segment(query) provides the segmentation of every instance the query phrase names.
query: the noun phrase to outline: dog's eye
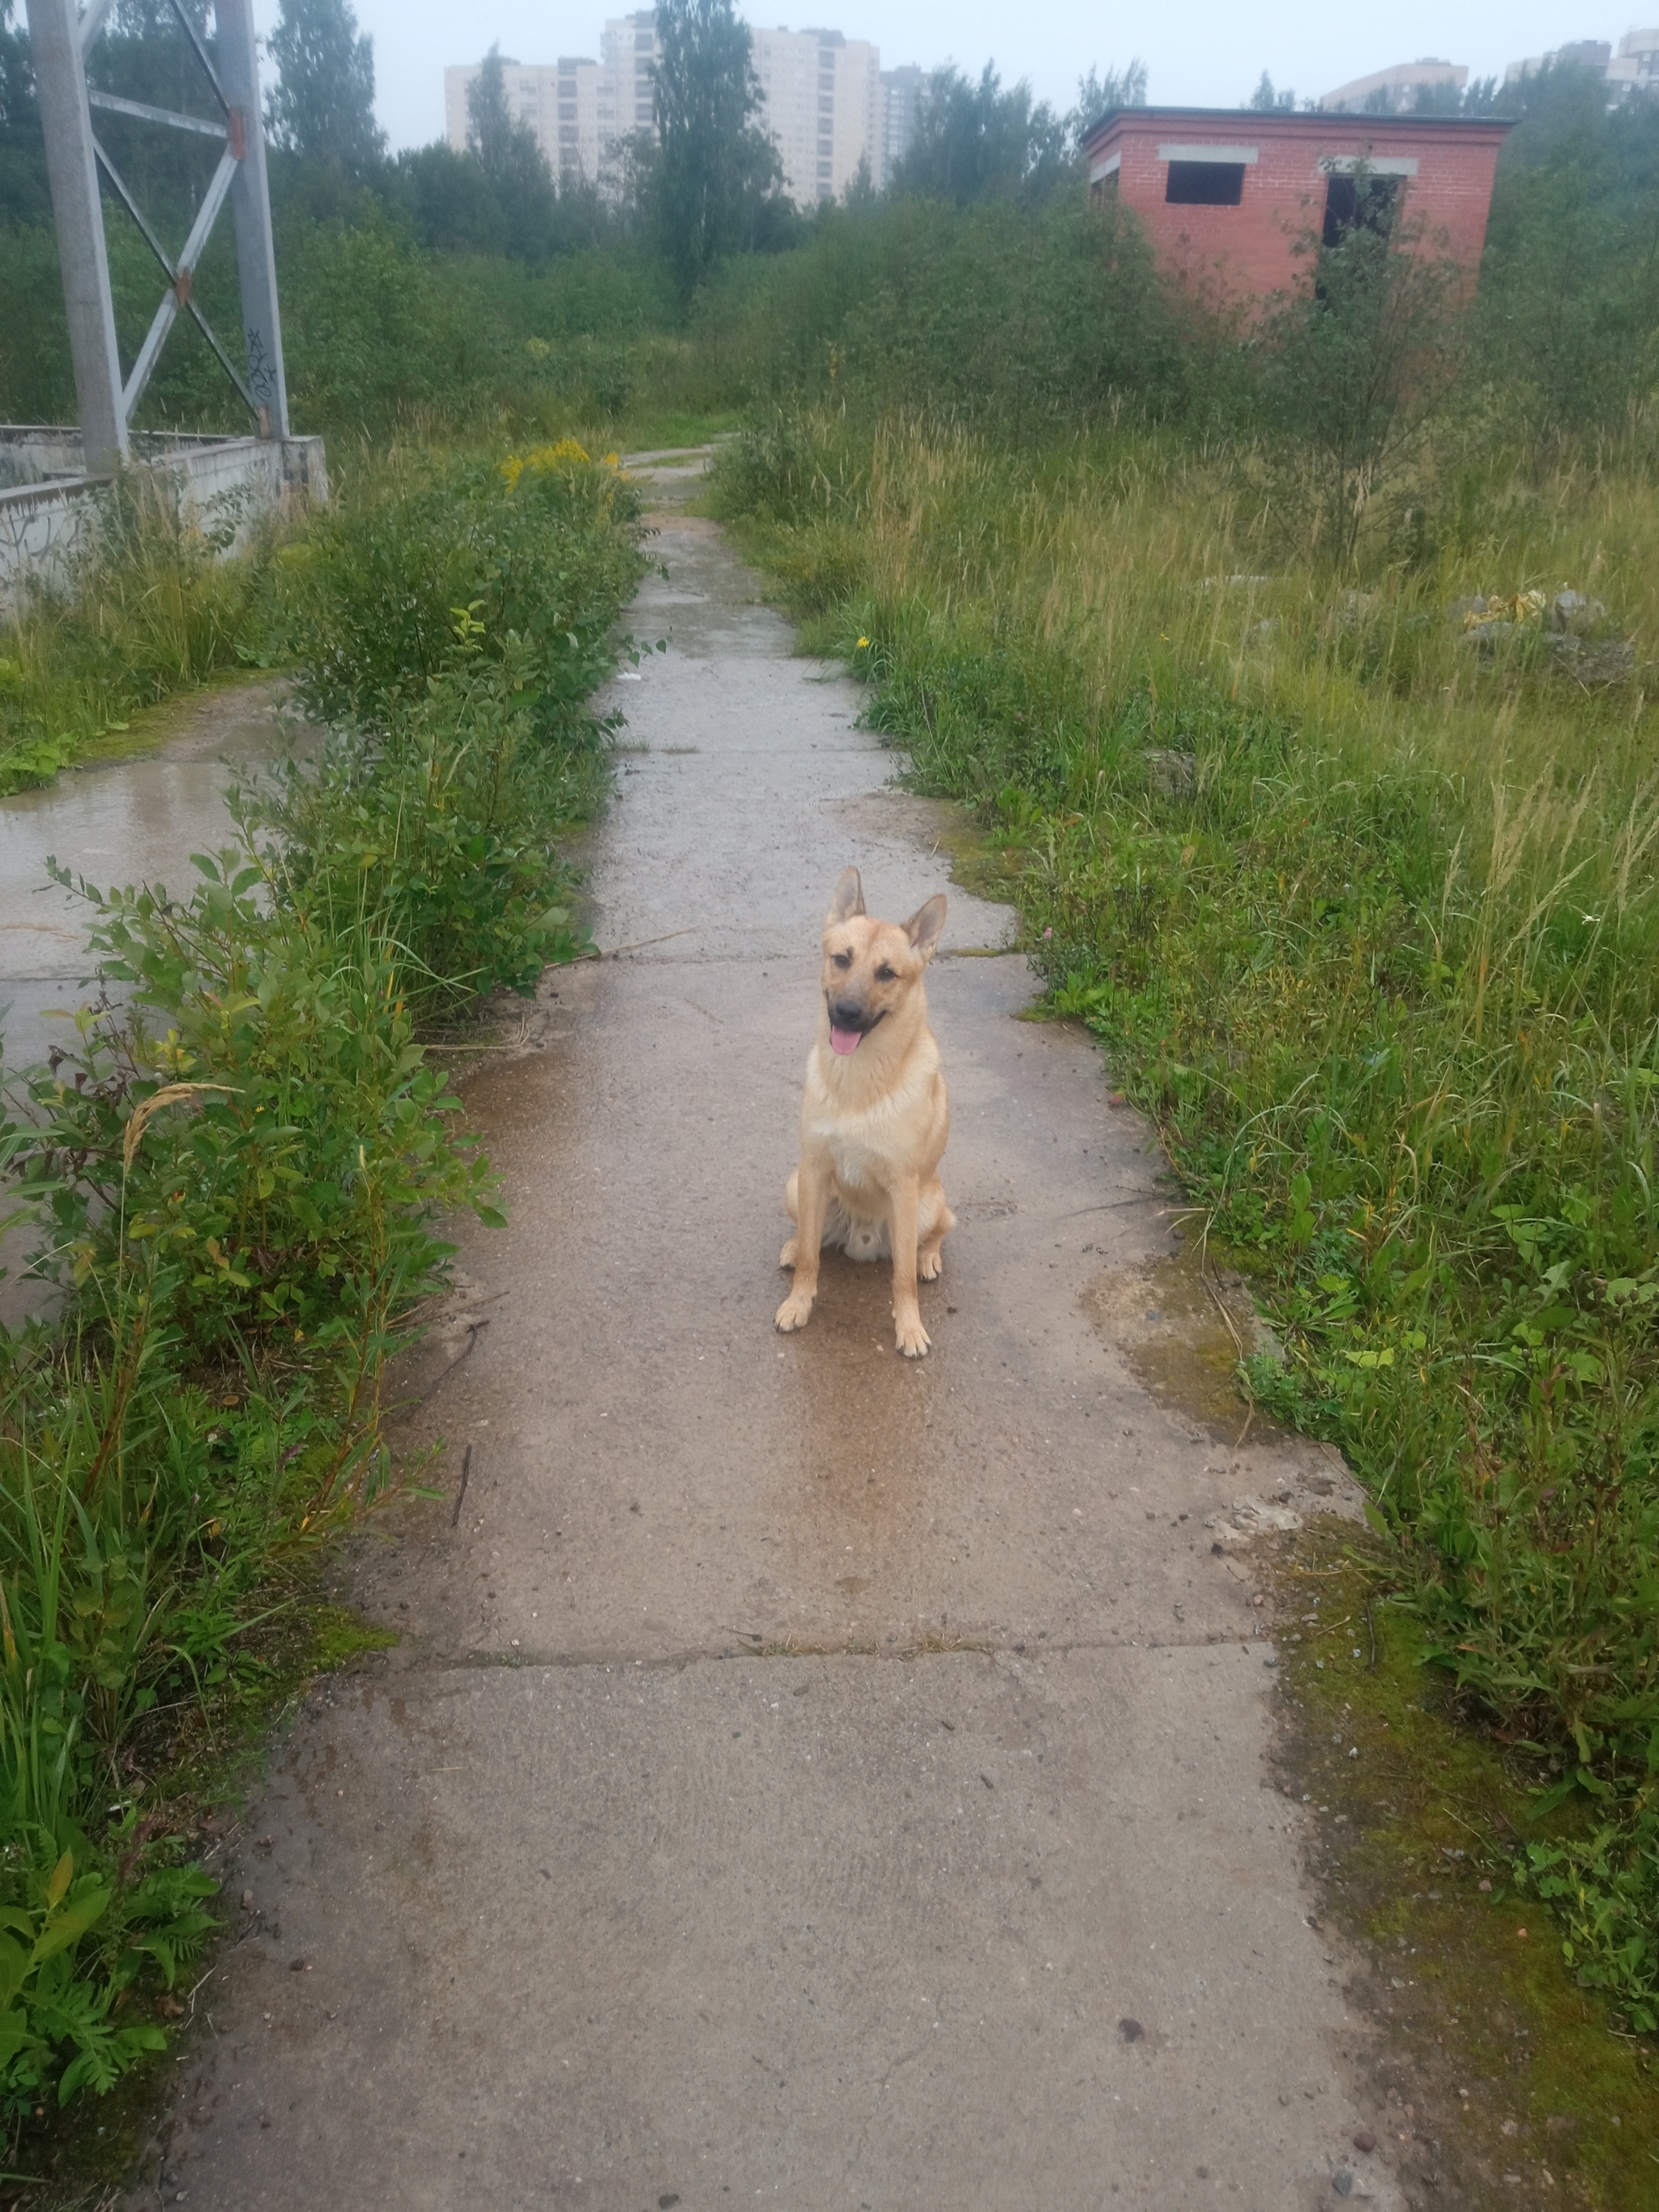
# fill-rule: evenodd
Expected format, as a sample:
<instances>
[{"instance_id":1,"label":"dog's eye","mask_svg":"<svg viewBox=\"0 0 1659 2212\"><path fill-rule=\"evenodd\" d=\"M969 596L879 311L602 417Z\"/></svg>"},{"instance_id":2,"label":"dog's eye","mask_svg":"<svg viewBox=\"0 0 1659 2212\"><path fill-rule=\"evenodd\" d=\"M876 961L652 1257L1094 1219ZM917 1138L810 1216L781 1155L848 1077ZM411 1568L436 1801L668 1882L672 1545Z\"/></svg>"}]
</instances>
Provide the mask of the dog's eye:
<instances>
[{"instance_id":1,"label":"dog's eye","mask_svg":"<svg viewBox=\"0 0 1659 2212\"><path fill-rule=\"evenodd\" d=\"M880 982L887 983L896 980L896 972L884 963L876 970L876 980Z\"/></svg>"},{"instance_id":2,"label":"dog's eye","mask_svg":"<svg viewBox=\"0 0 1659 2212\"><path fill-rule=\"evenodd\" d=\"M852 954L848 951L843 951L832 956L833 964L843 970L849 969L852 963Z\"/></svg>"}]
</instances>

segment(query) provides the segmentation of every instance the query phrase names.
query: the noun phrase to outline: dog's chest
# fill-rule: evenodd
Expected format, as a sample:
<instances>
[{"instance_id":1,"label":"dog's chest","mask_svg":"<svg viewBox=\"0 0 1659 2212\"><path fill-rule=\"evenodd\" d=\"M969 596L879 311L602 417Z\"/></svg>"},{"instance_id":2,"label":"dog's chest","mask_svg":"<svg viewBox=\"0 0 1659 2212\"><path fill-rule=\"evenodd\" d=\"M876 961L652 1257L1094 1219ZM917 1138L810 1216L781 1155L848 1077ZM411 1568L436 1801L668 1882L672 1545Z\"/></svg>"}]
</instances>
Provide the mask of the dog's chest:
<instances>
[{"instance_id":1,"label":"dog's chest","mask_svg":"<svg viewBox=\"0 0 1659 2212\"><path fill-rule=\"evenodd\" d=\"M894 1178L896 1153L902 1151L902 1118L890 1096L872 1109L850 1113L823 1101L816 1113L809 1113L807 1135L811 1145L827 1157L837 1183L846 1192L887 1188Z\"/></svg>"},{"instance_id":2,"label":"dog's chest","mask_svg":"<svg viewBox=\"0 0 1659 2212\"><path fill-rule=\"evenodd\" d=\"M832 1138L828 1146L835 1179L842 1190L849 1192L884 1187L890 1178L890 1165L885 1156L874 1151L870 1146L841 1133Z\"/></svg>"}]
</instances>

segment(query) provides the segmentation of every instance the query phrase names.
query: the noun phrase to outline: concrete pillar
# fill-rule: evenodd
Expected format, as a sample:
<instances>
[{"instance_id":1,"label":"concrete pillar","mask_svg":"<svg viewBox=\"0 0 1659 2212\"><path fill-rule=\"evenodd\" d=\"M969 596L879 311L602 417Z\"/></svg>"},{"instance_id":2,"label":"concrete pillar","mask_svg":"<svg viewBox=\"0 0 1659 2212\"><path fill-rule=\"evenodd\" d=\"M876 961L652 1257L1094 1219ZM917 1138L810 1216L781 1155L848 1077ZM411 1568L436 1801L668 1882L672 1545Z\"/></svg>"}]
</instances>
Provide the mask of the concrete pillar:
<instances>
[{"instance_id":1,"label":"concrete pillar","mask_svg":"<svg viewBox=\"0 0 1659 2212\"><path fill-rule=\"evenodd\" d=\"M27 14L87 470L102 473L125 461L129 450L89 106L78 32L76 0L27 0Z\"/></svg>"},{"instance_id":2,"label":"concrete pillar","mask_svg":"<svg viewBox=\"0 0 1659 2212\"><path fill-rule=\"evenodd\" d=\"M241 156L230 196L236 243L249 388L259 409L259 435L286 440L289 430L252 0L216 0L216 64L227 100L233 111L232 146Z\"/></svg>"}]
</instances>

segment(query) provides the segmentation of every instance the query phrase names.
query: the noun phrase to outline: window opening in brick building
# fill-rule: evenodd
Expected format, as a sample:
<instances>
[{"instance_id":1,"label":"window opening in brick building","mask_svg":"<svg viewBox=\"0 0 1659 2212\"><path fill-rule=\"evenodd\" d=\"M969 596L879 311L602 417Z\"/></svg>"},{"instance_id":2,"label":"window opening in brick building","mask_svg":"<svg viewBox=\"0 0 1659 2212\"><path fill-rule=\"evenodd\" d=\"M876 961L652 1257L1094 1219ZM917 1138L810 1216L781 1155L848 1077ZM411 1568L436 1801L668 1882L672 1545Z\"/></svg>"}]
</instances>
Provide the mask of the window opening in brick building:
<instances>
[{"instance_id":1,"label":"window opening in brick building","mask_svg":"<svg viewBox=\"0 0 1659 2212\"><path fill-rule=\"evenodd\" d=\"M1344 237L1354 228L1364 228L1385 234L1392 228L1399 203L1401 179L1396 176L1363 173L1331 174L1328 179L1323 222L1322 242L1327 248L1340 246Z\"/></svg>"},{"instance_id":2,"label":"window opening in brick building","mask_svg":"<svg viewBox=\"0 0 1659 2212\"><path fill-rule=\"evenodd\" d=\"M1188 205L1237 206L1242 203L1244 164L1218 161L1171 161L1168 163L1165 198L1167 204Z\"/></svg>"}]
</instances>

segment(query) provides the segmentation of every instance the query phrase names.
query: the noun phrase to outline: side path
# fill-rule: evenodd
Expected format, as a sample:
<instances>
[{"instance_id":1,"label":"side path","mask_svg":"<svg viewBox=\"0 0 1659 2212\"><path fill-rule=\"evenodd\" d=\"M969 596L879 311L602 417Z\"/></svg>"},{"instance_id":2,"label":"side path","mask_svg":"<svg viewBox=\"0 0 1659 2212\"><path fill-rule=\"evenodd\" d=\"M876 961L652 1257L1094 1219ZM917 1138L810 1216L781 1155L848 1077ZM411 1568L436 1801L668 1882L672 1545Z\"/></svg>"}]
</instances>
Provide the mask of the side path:
<instances>
[{"instance_id":1,"label":"side path","mask_svg":"<svg viewBox=\"0 0 1659 2212\"><path fill-rule=\"evenodd\" d=\"M448 1437L450 1480L471 1450L460 1509L420 1509L365 1541L355 1601L402 1633L386 1661L325 1685L279 1752L232 1882L245 1932L198 2002L211 2027L185 2055L165 2160L135 2204L187 2199L194 2212L705 2209L767 2198L803 2211L1313 2210L1341 2192L1398 2205L1380 2161L1352 2151L1358 2038L1298 1879L1299 1818L1267 1778L1273 1652L1238 1562L1215 1551L1205 1522L1247 1492L1316 1510L1333 1482L1311 1446L1234 1441L1147 1394L1110 1328L1114 1313L1155 1324L1147 1269L1172 1243L1145 1126L1107 1109L1098 1054L1079 1034L1018 1020L1035 987L1023 959L950 957L1004 942L1009 915L956 891L929 994L954 1103L945 1182L961 1223L922 1306L935 1351L915 1365L894 1355L884 1269L829 1265L811 1328L785 1341L769 1328L823 908L842 866L858 861L875 911L903 917L946 879L933 810L884 789L890 763L855 724L859 693L835 671L805 661L713 526L672 511L678 475L659 477L666 578L641 592L635 634L673 641L618 690L637 750L592 855L600 942L636 953L549 979L544 1048L474 1078L467 1098L508 1183L510 1227L469 1236L452 1321L417 1364L409 1443Z\"/></svg>"}]
</instances>

